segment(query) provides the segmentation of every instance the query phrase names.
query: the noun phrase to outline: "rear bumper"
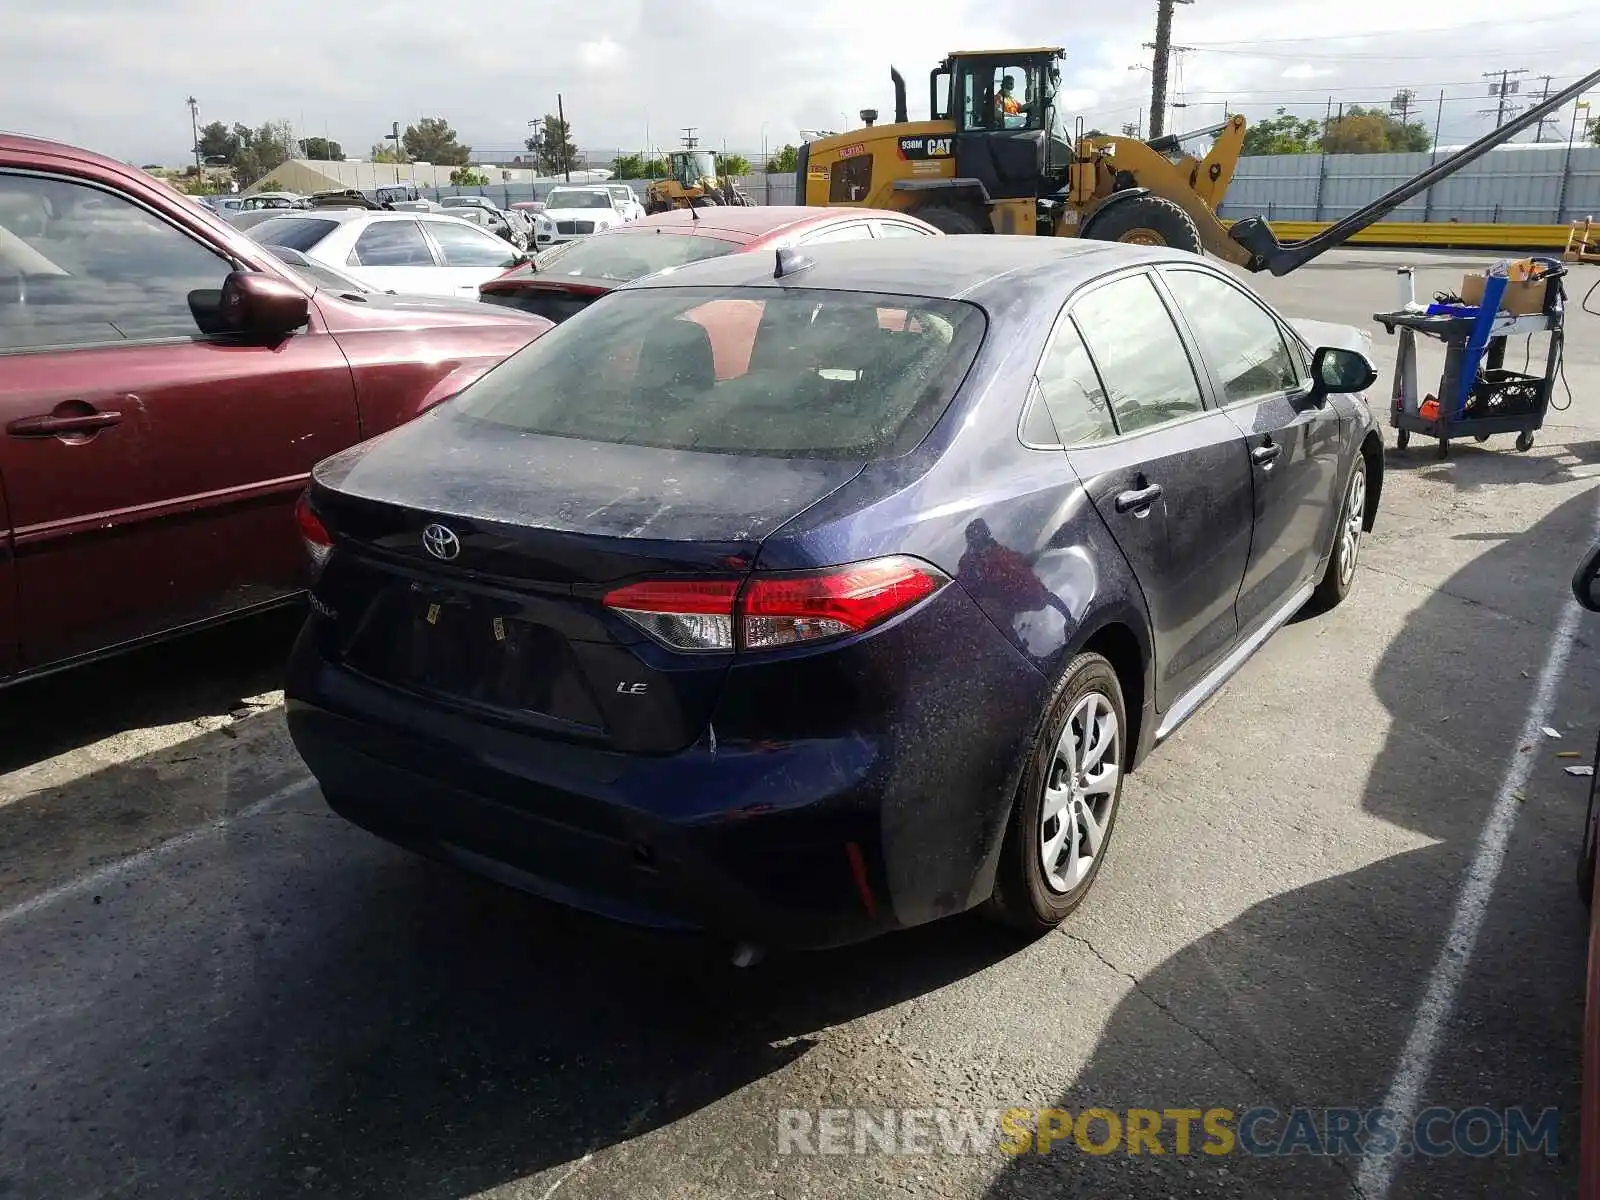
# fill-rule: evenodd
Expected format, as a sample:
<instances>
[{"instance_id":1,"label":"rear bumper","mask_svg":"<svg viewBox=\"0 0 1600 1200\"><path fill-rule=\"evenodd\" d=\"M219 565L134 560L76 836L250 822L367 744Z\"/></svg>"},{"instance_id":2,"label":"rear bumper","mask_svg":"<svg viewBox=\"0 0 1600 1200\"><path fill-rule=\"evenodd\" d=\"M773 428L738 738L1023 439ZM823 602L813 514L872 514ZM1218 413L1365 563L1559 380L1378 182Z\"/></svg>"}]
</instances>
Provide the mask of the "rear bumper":
<instances>
[{"instance_id":1,"label":"rear bumper","mask_svg":"<svg viewBox=\"0 0 1600 1200\"><path fill-rule=\"evenodd\" d=\"M730 682L711 727L726 733L667 756L632 755L554 740L470 716L366 679L322 656L314 616L297 643L285 686L290 734L334 811L386 839L566 905L637 924L700 931L795 949L843 944L966 909L989 895L1020 754L1043 682L962 596L950 596L965 634L983 640L981 662L960 674L929 660L944 684L927 708L897 720L770 740L741 734L735 713L757 714L771 704L758 679ZM784 670L783 697L806 683ZM963 637L942 621L958 648ZM890 637L884 652L902 654Z\"/></svg>"}]
</instances>

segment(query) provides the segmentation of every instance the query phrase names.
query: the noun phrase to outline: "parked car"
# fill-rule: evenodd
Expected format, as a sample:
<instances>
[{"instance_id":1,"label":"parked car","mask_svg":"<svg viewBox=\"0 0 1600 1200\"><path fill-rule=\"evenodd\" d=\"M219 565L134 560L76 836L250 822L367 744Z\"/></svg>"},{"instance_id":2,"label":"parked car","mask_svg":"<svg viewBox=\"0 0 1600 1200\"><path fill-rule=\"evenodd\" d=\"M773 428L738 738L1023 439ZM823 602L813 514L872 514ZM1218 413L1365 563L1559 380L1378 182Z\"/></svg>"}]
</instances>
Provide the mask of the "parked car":
<instances>
[{"instance_id":1,"label":"parked car","mask_svg":"<svg viewBox=\"0 0 1600 1200\"><path fill-rule=\"evenodd\" d=\"M912 236L942 236L937 228L909 214L883 210L783 206L721 207L694 210L682 209L648 216L588 238L559 244L537 254L533 260L479 286L483 301L514 307L560 322L621 285L647 274L730 253L775 251L780 246L816 245L828 242Z\"/></svg>"},{"instance_id":2,"label":"parked car","mask_svg":"<svg viewBox=\"0 0 1600 1200\"><path fill-rule=\"evenodd\" d=\"M1171 250L1063 239L942 237L815 246L699 261L619 288L416 422L319 463L302 508L303 532L322 573L286 679L290 733L334 810L392 840L552 898L627 919L707 929L757 944L832 945L986 903L1028 930L1053 927L1084 898L1107 852L1124 778L1309 599L1334 605L1352 589L1362 534L1373 525L1382 479L1382 445L1362 392L1376 377L1357 329L1318 327L1341 344L1319 344L1212 262Z\"/></svg>"},{"instance_id":3,"label":"parked car","mask_svg":"<svg viewBox=\"0 0 1600 1200\"><path fill-rule=\"evenodd\" d=\"M84 151L31 138L0 134L0 540L0 681L9 681L282 601L303 588L303 553L293 527L293 504L316 460L395 426L464 386L550 327L548 322L482 305L325 290L222 220L136 169Z\"/></svg>"},{"instance_id":4,"label":"parked car","mask_svg":"<svg viewBox=\"0 0 1600 1200\"><path fill-rule=\"evenodd\" d=\"M440 203L442 208L453 216L471 221L520 250L529 247L531 225L522 214L511 214L499 208L485 197L473 196L445 197Z\"/></svg>"},{"instance_id":5,"label":"parked car","mask_svg":"<svg viewBox=\"0 0 1600 1200\"><path fill-rule=\"evenodd\" d=\"M535 200L513 202L510 210L522 213L532 221L537 214L544 211L545 205L544 200L534 199Z\"/></svg>"},{"instance_id":6,"label":"parked car","mask_svg":"<svg viewBox=\"0 0 1600 1200\"><path fill-rule=\"evenodd\" d=\"M524 254L492 234L459 217L437 214L351 209L320 209L304 214L287 214L251 229L251 237L264 244L289 246L320 262L334 266L379 289L415 294L477 298L478 285L527 259Z\"/></svg>"},{"instance_id":7,"label":"parked car","mask_svg":"<svg viewBox=\"0 0 1600 1200\"><path fill-rule=\"evenodd\" d=\"M1581 899L1590 910L1586 976L1586 997L1582 1041L1581 1096L1579 1131L1579 1200L1600 1200L1600 905L1594 904L1598 858L1600 854L1600 741L1596 742L1590 786L1578 857L1577 882ZM1571 582L1572 592L1580 606L1591 612L1600 612L1600 543L1591 547L1579 564Z\"/></svg>"},{"instance_id":8,"label":"parked car","mask_svg":"<svg viewBox=\"0 0 1600 1200\"><path fill-rule=\"evenodd\" d=\"M623 217L624 221L632 221L640 219L646 215L644 207L633 188L625 184L611 184L606 186L613 199L616 207Z\"/></svg>"},{"instance_id":9,"label":"parked car","mask_svg":"<svg viewBox=\"0 0 1600 1200\"><path fill-rule=\"evenodd\" d=\"M278 191L251 194L241 197L241 209L245 211L266 210L304 209L309 207L308 198L295 193Z\"/></svg>"},{"instance_id":10,"label":"parked car","mask_svg":"<svg viewBox=\"0 0 1600 1200\"><path fill-rule=\"evenodd\" d=\"M248 232L263 223L285 215L285 210L281 208L258 208L247 210L237 210L224 214L229 223L236 229Z\"/></svg>"},{"instance_id":11,"label":"parked car","mask_svg":"<svg viewBox=\"0 0 1600 1200\"><path fill-rule=\"evenodd\" d=\"M604 185L566 186L552 189L545 198L545 208L535 220L535 244L539 248L582 237L620 225L625 219L608 187Z\"/></svg>"}]
</instances>

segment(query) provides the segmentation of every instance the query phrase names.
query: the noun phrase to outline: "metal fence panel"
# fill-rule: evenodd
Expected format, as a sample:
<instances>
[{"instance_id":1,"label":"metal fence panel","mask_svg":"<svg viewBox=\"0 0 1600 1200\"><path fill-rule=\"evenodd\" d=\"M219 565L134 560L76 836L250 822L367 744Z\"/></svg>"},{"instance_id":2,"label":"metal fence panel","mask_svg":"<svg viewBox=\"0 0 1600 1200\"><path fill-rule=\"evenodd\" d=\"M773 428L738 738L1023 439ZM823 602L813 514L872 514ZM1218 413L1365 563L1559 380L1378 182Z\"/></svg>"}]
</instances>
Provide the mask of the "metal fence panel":
<instances>
[{"instance_id":1,"label":"metal fence panel","mask_svg":"<svg viewBox=\"0 0 1600 1200\"><path fill-rule=\"evenodd\" d=\"M1489 222L1512 224L1561 224L1600 212L1600 147L1522 145L1491 152L1397 209L1388 221ZM1424 152L1399 154L1254 156L1241 159L1220 214L1231 219L1256 214L1279 220L1335 220L1354 212L1422 171L1442 156Z\"/></svg>"}]
</instances>

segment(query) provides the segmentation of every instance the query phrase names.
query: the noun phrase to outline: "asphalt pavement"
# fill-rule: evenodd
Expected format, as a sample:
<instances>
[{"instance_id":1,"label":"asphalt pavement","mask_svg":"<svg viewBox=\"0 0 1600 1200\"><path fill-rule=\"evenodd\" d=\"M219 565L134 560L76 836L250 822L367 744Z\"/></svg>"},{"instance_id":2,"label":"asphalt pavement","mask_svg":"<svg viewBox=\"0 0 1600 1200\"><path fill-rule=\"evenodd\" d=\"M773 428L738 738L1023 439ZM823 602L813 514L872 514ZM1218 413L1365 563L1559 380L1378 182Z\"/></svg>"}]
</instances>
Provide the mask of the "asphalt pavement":
<instances>
[{"instance_id":1,"label":"asphalt pavement","mask_svg":"<svg viewBox=\"0 0 1600 1200\"><path fill-rule=\"evenodd\" d=\"M1436 460L1427 441L1388 455L1382 510L1346 605L1287 627L1128 782L1112 854L1090 899L1060 931L1030 942L966 917L857 947L731 968L718 946L610 926L419 860L330 816L287 742L275 682L295 617L259 621L0 695L0 1197L515 1197L530 1200L665 1197L1556 1197L1574 1192L1586 917L1571 880L1588 782L1562 769L1589 759L1600 723L1600 617L1578 615L1566 592L1571 571L1600 528L1600 317L1569 320L1570 410L1553 414L1530 454L1501 437ZM1276 1145L1293 1109L1366 1113L1388 1104L1404 1119L1428 1108L1555 1114L1552 1139L1526 1153L1379 1155L1368 1139L1332 1154L1204 1150L1201 1114L1272 1109L1251 1147ZM1419 294L1450 285L1493 255L1343 251L1261 289L1292 315L1359 323L1394 303L1396 264L1417 263ZM1045 1152L1006 1153L993 1110L1062 1110L1074 1129ZM1155 1112L1162 1152L1107 1140L1139 1119L1130 1110ZM1395 343L1373 325L1380 367ZM1577 269L1575 303L1600 270Z\"/></svg>"}]
</instances>

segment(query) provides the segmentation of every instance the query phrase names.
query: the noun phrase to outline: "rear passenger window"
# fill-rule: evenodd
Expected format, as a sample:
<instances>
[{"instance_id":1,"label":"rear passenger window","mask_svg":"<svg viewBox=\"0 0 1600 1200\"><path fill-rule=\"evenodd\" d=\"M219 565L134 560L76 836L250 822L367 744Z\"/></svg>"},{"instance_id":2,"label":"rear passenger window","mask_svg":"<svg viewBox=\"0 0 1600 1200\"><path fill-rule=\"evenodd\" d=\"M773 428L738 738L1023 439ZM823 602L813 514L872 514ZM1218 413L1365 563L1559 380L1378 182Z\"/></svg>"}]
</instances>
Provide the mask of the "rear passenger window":
<instances>
[{"instance_id":1,"label":"rear passenger window","mask_svg":"<svg viewBox=\"0 0 1600 1200\"><path fill-rule=\"evenodd\" d=\"M864 199L870 190L872 170L872 156L867 153L839 159L831 166L829 174L829 203L856 202Z\"/></svg>"},{"instance_id":2,"label":"rear passenger window","mask_svg":"<svg viewBox=\"0 0 1600 1200\"><path fill-rule=\"evenodd\" d=\"M1058 326L1041 360L1037 374L1043 400L1063 444L1069 446L1095 442L1115 437L1118 431L1107 399L1081 336L1070 318Z\"/></svg>"},{"instance_id":3,"label":"rear passenger window","mask_svg":"<svg viewBox=\"0 0 1600 1200\"><path fill-rule=\"evenodd\" d=\"M1169 313L1151 279L1141 274L1094 289L1074 304L1071 314L1096 362L1118 428L1123 435L1138 432L1202 411L1203 403L1193 368Z\"/></svg>"},{"instance_id":4,"label":"rear passenger window","mask_svg":"<svg viewBox=\"0 0 1600 1200\"><path fill-rule=\"evenodd\" d=\"M902 223L890 221L881 221L877 223L879 237L887 238L921 237L934 236L926 230Z\"/></svg>"},{"instance_id":5,"label":"rear passenger window","mask_svg":"<svg viewBox=\"0 0 1600 1200\"><path fill-rule=\"evenodd\" d=\"M869 240L872 236L869 225L865 222L857 222L848 224L832 226L803 239L803 244L811 245L854 240Z\"/></svg>"},{"instance_id":6,"label":"rear passenger window","mask_svg":"<svg viewBox=\"0 0 1600 1200\"><path fill-rule=\"evenodd\" d=\"M417 222L408 220L376 222L368 226L360 235L352 252L350 264L371 267L392 266L435 266L433 256Z\"/></svg>"},{"instance_id":7,"label":"rear passenger window","mask_svg":"<svg viewBox=\"0 0 1600 1200\"><path fill-rule=\"evenodd\" d=\"M1232 284L1209 274L1191 270L1166 271L1165 278L1196 337L1209 366L1223 390L1225 402L1230 404L1281 395L1298 387L1298 376L1277 320Z\"/></svg>"}]
</instances>

